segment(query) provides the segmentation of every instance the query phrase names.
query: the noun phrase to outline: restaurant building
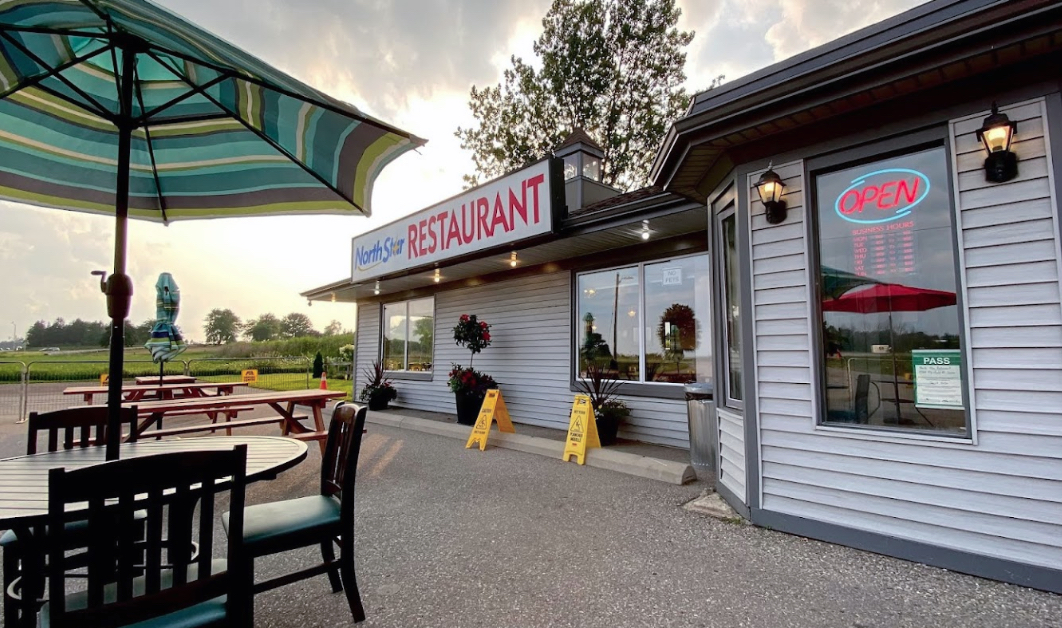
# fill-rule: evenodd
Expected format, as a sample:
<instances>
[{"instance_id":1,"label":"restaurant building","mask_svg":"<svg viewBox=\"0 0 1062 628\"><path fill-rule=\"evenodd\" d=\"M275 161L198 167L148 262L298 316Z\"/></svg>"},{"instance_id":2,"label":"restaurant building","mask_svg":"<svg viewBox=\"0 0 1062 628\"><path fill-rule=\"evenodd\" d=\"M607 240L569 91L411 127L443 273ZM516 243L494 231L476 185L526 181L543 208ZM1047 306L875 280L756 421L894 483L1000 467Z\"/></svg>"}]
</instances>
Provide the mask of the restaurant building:
<instances>
[{"instance_id":1,"label":"restaurant building","mask_svg":"<svg viewBox=\"0 0 1062 628\"><path fill-rule=\"evenodd\" d=\"M695 97L687 115L673 126L654 162L651 187L622 195L599 182L601 152L579 133L548 159L400 221L354 240L352 276L304 296L358 302L358 368L384 358L406 407L452 412L454 401L445 384L451 363L466 364L468 355L449 338L460 314L476 314L492 323L495 341L474 364L498 379L515 422L563 428L586 354L604 355L633 411L620 436L685 447L688 438L681 382L713 382L718 423L718 491L730 504L758 525L1062 594L1062 254L1058 202L1062 132L1062 3L937 0ZM375 246L374 235L406 265L388 268ZM476 228L452 237L453 218L476 218ZM415 240L417 257L401 252Z\"/></svg>"}]
</instances>

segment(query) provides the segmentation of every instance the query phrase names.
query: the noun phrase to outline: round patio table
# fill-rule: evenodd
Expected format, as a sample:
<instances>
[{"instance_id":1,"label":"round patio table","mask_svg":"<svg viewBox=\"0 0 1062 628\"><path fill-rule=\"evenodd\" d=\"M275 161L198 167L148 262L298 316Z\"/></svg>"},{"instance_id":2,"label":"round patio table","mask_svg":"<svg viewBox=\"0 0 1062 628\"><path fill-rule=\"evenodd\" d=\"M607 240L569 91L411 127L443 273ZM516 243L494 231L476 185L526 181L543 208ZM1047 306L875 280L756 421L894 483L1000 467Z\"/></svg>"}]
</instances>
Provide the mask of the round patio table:
<instances>
[{"instance_id":1,"label":"round patio table","mask_svg":"<svg viewBox=\"0 0 1062 628\"><path fill-rule=\"evenodd\" d=\"M34 538L34 530L45 524L48 512L48 478L50 469L62 467L69 470L91 466L106 462L106 447L86 447L17 457L0 460L0 529L13 529L22 541ZM307 445L303 442L283 437L267 436L210 436L195 438L124 443L119 446L119 459L126 459L160 454L210 450L231 450L235 445L247 444L247 459L246 476L247 482L273 478L277 474L300 463L307 456ZM44 569L43 562L31 560L23 563L23 576L39 573ZM19 625L32 626L36 621L35 614L24 613ZM224 485L218 485L217 490L225 490Z\"/></svg>"},{"instance_id":2,"label":"round patio table","mask_svg":"<svg viewBox=\"0 0 1062 628\"><path fill-rule=\"evenodd\" d=\"M0 460L0 529L27 528L44 522L48 509L48 477L50 468L64 467L69 470L105 463L105 447L86 447L4 459ZM283 437L269 436L210 436L206 437L124 443L119 446L119 459L185 451L228 450L239 444L247 444L247 482L269 478L302 462L307 454L307 445L303 442Z\"/></svg>"}]
</instances>

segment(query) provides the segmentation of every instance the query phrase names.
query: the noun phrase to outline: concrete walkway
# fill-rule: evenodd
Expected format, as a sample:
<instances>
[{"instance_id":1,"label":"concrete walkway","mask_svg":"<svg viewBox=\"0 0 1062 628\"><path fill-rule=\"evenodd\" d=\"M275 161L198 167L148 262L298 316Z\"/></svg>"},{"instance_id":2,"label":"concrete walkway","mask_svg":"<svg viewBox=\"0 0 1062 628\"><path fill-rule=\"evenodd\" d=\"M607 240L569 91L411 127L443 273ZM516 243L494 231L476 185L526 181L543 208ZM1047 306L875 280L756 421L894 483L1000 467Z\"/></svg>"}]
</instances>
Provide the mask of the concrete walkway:
<instances>
[{"instance_id":1,"label":"concrete walkway","mask_svg":"<svg viewBox=\"0 0 1062 628\"><path fill-rule=\"evenodd\" d=\"M678 485L697 481L693 467L689 465L689 451L631 441L623 441L607 447L589 449L584 460L584 465ZM471 427L457 424L455 415L394 409L368 413L367 422L375 424L427 433L454 439L466 444L471 432ZM498 447L535 454L562 461L567 435L565 431L521 424L514 426L515 434L501 433L495 423L487 439L487 448ZM706 489L711 489L710 482L705 484Z\"/></svg>"}]
</instances>

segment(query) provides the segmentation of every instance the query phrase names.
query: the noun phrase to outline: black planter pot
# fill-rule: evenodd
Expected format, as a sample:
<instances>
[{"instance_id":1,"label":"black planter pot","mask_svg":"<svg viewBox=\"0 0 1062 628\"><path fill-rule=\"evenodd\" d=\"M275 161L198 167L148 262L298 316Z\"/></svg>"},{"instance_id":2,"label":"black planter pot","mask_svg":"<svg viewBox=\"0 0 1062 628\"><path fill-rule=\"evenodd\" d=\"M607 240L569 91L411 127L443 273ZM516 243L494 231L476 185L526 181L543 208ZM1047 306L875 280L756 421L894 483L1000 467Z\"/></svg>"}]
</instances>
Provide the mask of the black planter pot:
<instances>
[{"instance_id":1,"label":"black planter pot","mask_svg":"<svg viewBox=\"0 0 1062 628\"><path fill-rule=\"evenodd\" d=\"M368 408L371 411L380 411L388 409L389 401L387 395L376 395L369 397Z\"/></svg>"},{"instance_id":2,"label":"black planter pot","mask_svg":"<svg viewBox=\"0 0 1062 628\"><path fill-rule=\"evenodd\" d=\"M473 425L475 424L485 396L473 395L459 393L455 393L457 416L458 423L464 425Z\"/></svg>"},{"instance_id":3,"label":"black planter pot","mask_svg":"<svg viewBox=\"0 0 1062 628\"><path fill-rule=\"evenodd\" d=\"M599 438L602 446L606 446L616 444L618 429L621 418L606 415L596 418L596 425Z\"/></svg>"}]
</instances>

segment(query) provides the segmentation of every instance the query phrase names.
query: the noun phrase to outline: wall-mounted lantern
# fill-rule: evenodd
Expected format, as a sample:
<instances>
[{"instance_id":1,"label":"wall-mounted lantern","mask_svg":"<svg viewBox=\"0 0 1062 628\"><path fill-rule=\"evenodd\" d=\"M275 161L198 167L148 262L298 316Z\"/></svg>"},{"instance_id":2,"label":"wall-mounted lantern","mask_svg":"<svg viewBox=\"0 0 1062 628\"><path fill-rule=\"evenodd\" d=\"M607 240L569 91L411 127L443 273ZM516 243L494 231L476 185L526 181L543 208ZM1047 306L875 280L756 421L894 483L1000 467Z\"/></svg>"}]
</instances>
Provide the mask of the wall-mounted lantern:
<instances>
[{"instance_id":1,"label":"wall-mounted lantern","mask_svg":"<svg viewBox=\"0 0 1062 628\"><path fill-rule=\"evenodd\" d=\"M775 224L783 222L786 217L786 203L781 199L784 193L785 186L780 176L771 169L772 163L756 184L756 189L765 208L765 216L768 223Z\"/></svg>"},{"instance_id":2,"label":"wall-mounted lantern","mask_svg":"<svg viewBox=\"0 0 1062 628\"><path fill-rule=\"evenodd\" d=\"M380 281L376 280L374 288L374 295L379 295L381 290Z\"/></svg>"},{"instance_id":3,"label":"wall-mounted lantern","mask_svg":"<svg viewBox=\"0 0 1062 628\"><path fill-rule=\"evenodd\" d=\"M441 276L440 269L436 268L434 271L433 279L434 283L440 283L441 279Z\"/></svg>"},{"instance_id":4,"label":"wall-mounted lantern","mask_svg":"<svg viewBox=\"0 0 1062 628\"><path fill-rule=\"evenodd\" d=\"M1010 120L1007 115L999 112L997 104L993 103L991 114L985 118L982 127L975 133L987 154L984 164L987 182L1001 183L1009 181L1018 175L1017 155L1010 150L1012 141L1017 128L1017 123Z\"/></svg>"},{"instance_id":5,"label":"wall-mounted lantern","mask_svg":"<svg viewBox=\"0 0 1062 628\"><path fill-rule=\"evenodd\" d=\"M514 268L518 265L518 260L517 253L516 251L512 251L510 257L510 266Z\"/></svg>"},{"instance_id":6,"label":"wall-mounted lantern","mask_svg":"<svg viewBox=\"0 0 1062 628\"><path fill-rule=\"evenodd\" d=\"M643 220L642 225L641 238L644 240L649 240L651 233L649 227L649 220Z\"/></svg>"}]
</instances>

